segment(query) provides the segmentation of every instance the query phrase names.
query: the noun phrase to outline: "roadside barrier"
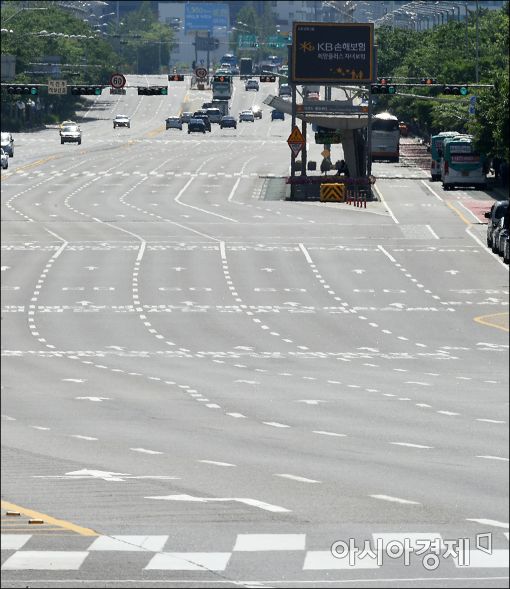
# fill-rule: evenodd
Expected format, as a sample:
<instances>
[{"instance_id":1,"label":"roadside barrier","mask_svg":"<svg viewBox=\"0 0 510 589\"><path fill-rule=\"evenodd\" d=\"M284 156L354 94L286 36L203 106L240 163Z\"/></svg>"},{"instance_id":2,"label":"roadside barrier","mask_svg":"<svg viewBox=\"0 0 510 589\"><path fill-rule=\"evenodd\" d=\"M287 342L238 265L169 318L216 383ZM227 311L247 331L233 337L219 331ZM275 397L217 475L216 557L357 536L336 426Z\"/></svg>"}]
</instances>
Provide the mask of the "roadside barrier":
<instances>
[{"instance_id":1,"label":"roadside barrier","mask_svg":"<svg viewBox=\"0 0 510 589\"><path fill-rule=\"evenodd\" d=\"M326 184L321 184L320 189L320 202L345 202L345 184L339 183L328 183Z\"/></svg>"}]
</instances>

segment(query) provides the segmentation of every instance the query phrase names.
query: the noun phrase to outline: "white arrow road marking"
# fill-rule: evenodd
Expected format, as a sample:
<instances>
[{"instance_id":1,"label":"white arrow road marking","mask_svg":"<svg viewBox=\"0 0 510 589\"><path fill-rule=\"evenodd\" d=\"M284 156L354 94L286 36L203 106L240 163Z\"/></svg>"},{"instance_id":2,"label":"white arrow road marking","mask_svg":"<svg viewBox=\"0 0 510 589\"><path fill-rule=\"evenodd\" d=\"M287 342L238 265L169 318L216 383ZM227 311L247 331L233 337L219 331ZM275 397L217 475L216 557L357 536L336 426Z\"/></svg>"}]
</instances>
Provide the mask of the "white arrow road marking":
<instances>
[{"instance_id":1,"label":"white arrow road marking","mask_svg":"<svg viewBox=\"0 0 510 589\"><path fill-rule=\"evenodd\" d=\"M269 273L274 271L274 268L266 267L265 268L261 268L261 270Z\"/></svg>"},{"instance_id":2,"label":"white arrow road marking","mask_svg":"<svg viewBox=\"0 0 510 589\"><path fill-rule=\"evenodd\" d=\"M184 494L182 495L152 496L146 497L144 498L148 499L178 501L201 502L205 503L208 502L229 502L234 501L260 508L261 509L272 512L290 512L291 510L275 505L249 498L216 498L196 497Z\"/></svg>"},{"instance_id":3,"label":"white arrow road marking","mask_svg":"<svg viewBox=\"0 0 510 589\"><path fill-rule=\"evenodd\" d=\"M10 266L1 266L1 271L5 271L11 268Z\"/></svg>"},{"instance_id":4,"label":"white arrow road marking","mask_svg":"<svg viewBox=\"0 0 510 589\"><path fill-rule=\"evenodd\" d=\"M452 275L458 274L460 272L457 270L448 270L444 272L446 273L450 273Z\"/></svg>"},{"instance_id":5,"label":"white arrow road marking","mask_svg":"<svg viewBox=\"0 0 510 589\"><path fill-rule=\"evenodd\" d=\"M71 479L100 479L111 482L123 482L127 479L151 479L174 480L180 477L153 475L146 475L138 476L127 473L123 473L107 471L83 469L83 470L67 472L65 475L33 475L33 478L48 478Z\"/></svg>"},{"instance_id":6,"label":"white arrow road marking","mask_svg":"<svg viewBox=\"0 0 510 589\"><path fill-rule=\"evenodd\" d=\"M86 306L90 304L93 304L91 303L93 302L84 300L82 301L77 301L77 304L82 304L80 305Z\"/></svg>"},{"instance_id":7,"label":"white arrow road marking","mask_svg":"<svg viewBox=\"0 0 510 589\"><path fill-rule=\"evenodd\" d=\"M170 269L172 269L178 272L179 272L187 269L183 267L173 267Z\"/></svg>"},{"instance_id":8,"label":"white arrow road marking","mask_svg":"<svg viewBox=\"0 0 510 589\"><path fill-rule=\"evenodd\" d=\"M254 385L256 384L260 384L260 382L259 381L249 380L241 380L243 379L234 381L236 383L242 383Z\"/></svg>"},{"instance_id":9,"label":"white arrow road marking","mask_svg":"<svg viewBox=\"0 0 510 589\"><path fill-rule=\"evenodd\" d=\"M365 270L363 269L356 269L352 270L352 271L358 274L361 274L365 272Z\"/></svg>"},{"instance_id":10,"label":"white arrow road marking","mask_svg":"<svg viewBox=\"0 0 510 589\"><path fill-rule=\"evenodd\" d=\"M72 382L81 383L86 382L86 379L80 379L70 378L66 378L64 379L60 379L63 381Z\"/></svg>"},{"instance_id":11,"label":"white arrow road marking","mask_svg":"<svg viewBox=\"0 0 510 589\"><path fill-rule=\"evenodd\" d=\"M296 402L304 403L310 405L317 405L320 403L324 403L327 401L323 400L317 400L303 399L301 400L296 400Z\"/></svg>"},{"instance_id":12,"label":"white arrow road marking","mask_svg":"<svg viewBox=\"0 0 510 589\"><path fill-rule=\"evenodd\" d=\"M77 397L74 399L81 400L89 400L93 402L101 402L104 400L111 400L111 398L110 398L90 396L88 397Z\"/></svg>"},{"instance_id":13,"label":"white arrow road marking","mask_svg":"<svg viewBox=\"0 0 510 589\"><path fill-rule=\"evenodd\" d=\"M87 266L83 268L90 270L94 270L98 268L99 267L93 266Z\"/></svg>"}]
</instances>

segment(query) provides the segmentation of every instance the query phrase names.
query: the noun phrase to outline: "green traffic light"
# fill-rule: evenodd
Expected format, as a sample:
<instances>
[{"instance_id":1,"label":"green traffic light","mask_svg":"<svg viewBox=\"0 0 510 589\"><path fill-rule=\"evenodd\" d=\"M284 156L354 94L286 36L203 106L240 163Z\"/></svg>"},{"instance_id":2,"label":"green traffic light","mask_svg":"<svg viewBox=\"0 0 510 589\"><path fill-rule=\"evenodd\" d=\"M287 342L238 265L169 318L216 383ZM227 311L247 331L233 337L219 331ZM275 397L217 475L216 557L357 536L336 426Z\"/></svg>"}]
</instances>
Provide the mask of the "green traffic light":
<instances>
[{"instance_id":1,"label":"green traffic light","mask_svg":"<svg viewBox=\"0 0 510 589\"><path fill-rule=\"evenodd\" d=\"M168 93L168 89L166 88L162 88L161 90L161 94L163 95L167 95Z\"/></svg>"},{"instance_id":2,"label":"green traffic light","mask_svg":"<svg viewBox=\"0 0 510 589\"><path fill-rule=\"evenodd\" d=\"M31 94L33 95L37 95L38 93L38 91L36 87L32 87L31 90Z\"/></svg>"},{"instance_id":3,"label":"green traffic light","mask_svg":"<svg viewBox=\"0 0 510 589\"><path fill-rule=\"evenodd\" d=\"M465 96L469 93L467 92L469 92L467 87L462 86L461 88L460 86L460 95Z\"/></svg>"},{"instance_id":4,"label":"green traffic light","mask_svg":"<svg viewBox=\"0 0 510 589\"><path fill-rule=\"evenodd\" d=\"M94 92L96 96L97 96L101 95L102 91L102 89L100 88L95 88Z\"/></svg>"},{"instance_id":5,"label":"green traffic light","mask_svg":"<svg viewBox=\"0 0 510 589\"><path fill-rule=\"evenodd\" d=\"M395 94L396 92L396 88L393 86L388 86L388 93L391 94Z\"/></svg>"}]
</instances>

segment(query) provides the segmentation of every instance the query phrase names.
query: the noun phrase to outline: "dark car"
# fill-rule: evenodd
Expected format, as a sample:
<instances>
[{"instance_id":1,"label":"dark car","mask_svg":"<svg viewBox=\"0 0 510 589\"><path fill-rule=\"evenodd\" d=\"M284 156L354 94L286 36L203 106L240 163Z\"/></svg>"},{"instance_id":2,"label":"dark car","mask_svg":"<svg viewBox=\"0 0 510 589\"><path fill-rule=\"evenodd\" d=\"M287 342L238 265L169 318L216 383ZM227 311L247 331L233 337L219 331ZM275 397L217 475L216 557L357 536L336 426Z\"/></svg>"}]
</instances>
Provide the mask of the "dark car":
<instances>
[{"instance_id":1,"label":"dark car","mask_svg":"<svg viewBox=\"0 0 510 589\"><path fill-rule=\"evenodd\" d=\"M200 132L205 134L206 133L206 129L205 122L201 119L195 118L191 118L188 124L188 134L194 132Z\"/></svg>"},{"instance_id":2,"label":"dark car","mask_svg":"<svg viewBox=\"0 0 510 589\"><path fill-rule=\"evenodd\" d=\"M220 129L227 128L232 128L236 129L237 127L237 122L235 118L231 116L223 116L220 122Z\"/></svg>"},{"instance_id":3,"label":"dark car","mask_svg":"<svg viewBox=\"0 0 510 589\"><path fill-rule=\"evenodd\" d=\"M195 119L199 119L203 120L205 127L207 131L211 132L211 123L209 118L207 114L199 111L196 111L193 115L194 120Z\"/></svg>"},{"instance_id":4,"label":"dark car","mask_svg":"<svg viewBox=\"0 0 510 589\"><path fill-rule=\"evenodd\" d=\"M485 212L484 216L488 219L487 232L487 246L492 249L494 246L493 234L496 228L498 227L500 219L504 216L508 209L509 203L508 199L503 201L496 201L491 207L490 211Z\"/></svg>"},{"instance_id":5,"label":"dark car","mask_svg":"<svg viewBox=\"0 0 510 589\"><path fill-rule=\"evenodd\" d=\"M271 113L271 119L272 121L277 120L284 120L285 118L285 116L283 112L275 110L274 109Z\"/></svg>"}]
</instances>

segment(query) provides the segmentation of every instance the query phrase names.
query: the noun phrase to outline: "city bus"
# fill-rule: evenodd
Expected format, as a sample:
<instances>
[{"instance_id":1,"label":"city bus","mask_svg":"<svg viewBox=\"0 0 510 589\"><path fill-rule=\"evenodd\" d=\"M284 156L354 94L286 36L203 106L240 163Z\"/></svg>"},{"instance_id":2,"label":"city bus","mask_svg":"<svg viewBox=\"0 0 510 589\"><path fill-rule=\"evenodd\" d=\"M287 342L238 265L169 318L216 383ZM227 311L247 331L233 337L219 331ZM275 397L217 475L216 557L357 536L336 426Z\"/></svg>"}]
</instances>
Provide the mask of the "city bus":
<instances>
[{"instance_id":1,"label":"city bus","mask_svg":"<svg viewBox=\"0 0 510 589\"><path fill-rule=\"evenodd\" d=\"M225 75L214 75L212 83L212 100L229 100L232 95L233 87L232 76Z\"/></svg>"},{"instance_id":2,"label":"city bus","mask_svg":"<svg viewBox=\"0 0 510 589\"><path fill-rule=\"evenodd\" d=\"M235 55L230 53L225 53L222 57L220 61L221 64L225 63L229 64L231 68L233 68L238 65L237 64L237 59Z\"/></svg>"},{"instance_id":3,"label":"city bus","mask_svg":"<svg viewBox=\"0 0 510 589\"><path fill-rule=\"evenodd\" d=\"M400 135L399 122L398 118L387 112L374 115L372 122L371 155L372 161L384 161L399 162L399 143Z\"/></svg>"},{"instance_id":4,"label":"city bus","mask_svg":"<svg viewBox=\"0 0 510 589\"><path fill-rule=\"evenodd\" d=\"M430 166L431 174L431 180L434 181L441 179L441 158L443 149L444 141L447 137L454 137L460 135L457 131L445 131L431 137L430 146L431 162Z\"/></svg>"},{"instance_id":5,"label":"city bus","mask_svg":"<svg viewBox=\"0 0 510 589\"><path fill-rule=\"evenodd\" d=\"M458 135L453 137L449 137L444 140L443 147L443 153L441 161L441 177L442 185L444 190L449 190L457 186L473 186L477 189L485 189L487 185L485 166L486 166L486 157L477 153L472 141L472 136L466 135Z\"/></svg>"}]
</instances>

